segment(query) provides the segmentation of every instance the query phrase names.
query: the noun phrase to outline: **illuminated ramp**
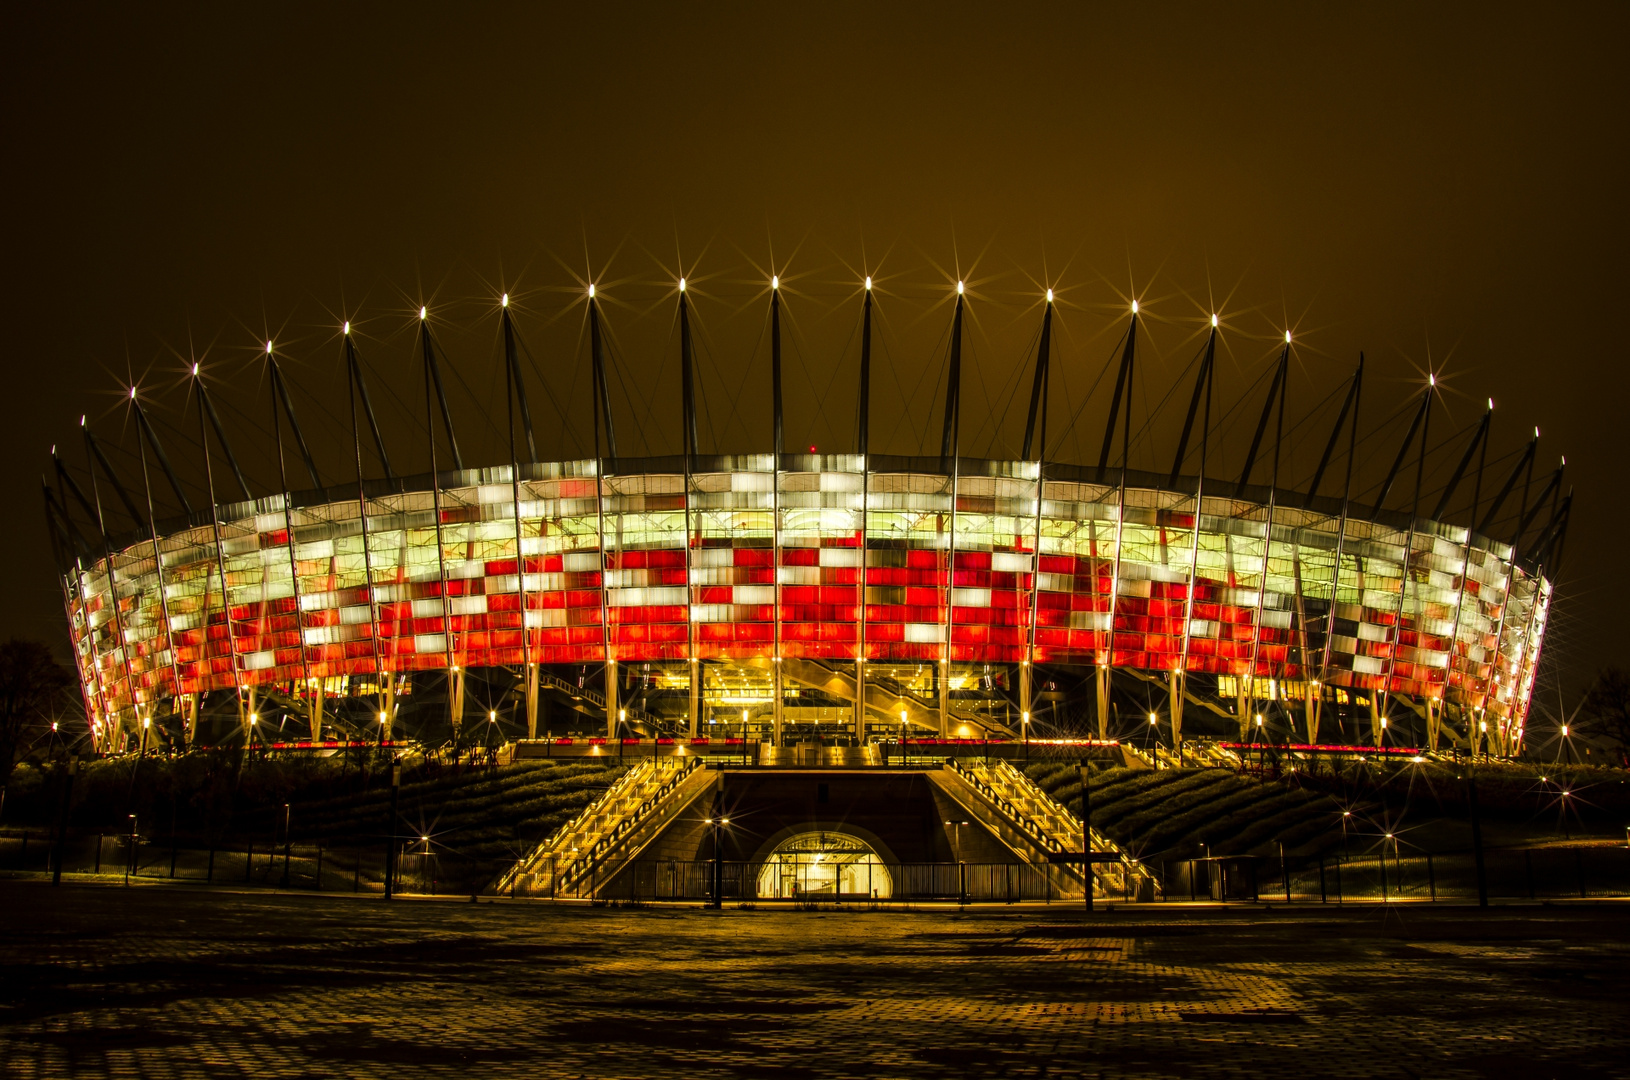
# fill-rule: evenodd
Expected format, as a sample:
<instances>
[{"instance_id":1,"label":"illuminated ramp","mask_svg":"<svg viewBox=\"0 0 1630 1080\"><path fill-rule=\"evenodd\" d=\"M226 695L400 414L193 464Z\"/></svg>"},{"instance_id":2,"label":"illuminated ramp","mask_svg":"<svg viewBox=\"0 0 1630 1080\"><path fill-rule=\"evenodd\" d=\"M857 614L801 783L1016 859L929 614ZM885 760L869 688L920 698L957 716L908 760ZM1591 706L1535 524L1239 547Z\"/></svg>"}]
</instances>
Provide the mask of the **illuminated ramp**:
<instances>
[{"instance_id":1,"label":"illuminated ramp","mask_svg":"<svg viewBox=\"0 0 1630 1080\"><path fill-rule=\"evenodd\" d=\"M985 762L950 760L943 770L930 774L932 781L1015 854L1033 865L1048 866L1051 856L1081 852L1083 839L1080 820L1007 761ZM1119 856L1119 861L1092 864L1095 896L1153 900L1160 889L1153 875L1095 829L1090 836L1092 852ZM1067 863L1058 868L1076 896L1082 896L1088 868Z\"/></svg>"},{"instance_id":2,"label":"illuminated ramp","mask_svg":"<svg viewBox=\"0 0 1630 1080\"><path fill-rule=\"evenodd\" d=\"M709 774L697 757L646 759L629 769L602 796L523 859L498 883L499 894L563 897L589 896L623 864L638 855L670 822L704 792L714 788L716 774Z\"/></svg>"}]
</instances>

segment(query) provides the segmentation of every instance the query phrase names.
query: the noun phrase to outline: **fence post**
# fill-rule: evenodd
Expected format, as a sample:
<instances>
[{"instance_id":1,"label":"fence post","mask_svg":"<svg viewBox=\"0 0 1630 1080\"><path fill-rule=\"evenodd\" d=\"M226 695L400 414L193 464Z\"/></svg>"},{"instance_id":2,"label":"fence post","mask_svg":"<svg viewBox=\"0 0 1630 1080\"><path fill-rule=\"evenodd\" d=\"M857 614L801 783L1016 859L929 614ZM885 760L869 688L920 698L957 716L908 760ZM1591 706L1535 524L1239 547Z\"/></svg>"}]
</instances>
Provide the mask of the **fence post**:
<instances>
[{"instance_id":1,"label":"fence post","mask_svg":"<svg viewBox=\"0 0 1630 1080\"><path fill-rule=\"evenodd\" d=\"M1325 872L1325 862L1322 853L1318 857L1319 876L1321 895L1321 905L1328 902Z\"/></svg>"},{"instance_id":2,"label":"fence post","mask_svg":"<svg viewBox=\"0 0 1630 1080\"><path fill-rule=\"evenodd\" d=\"M1285 895L1285 902L1288 904L1291 900L1291 892L1290 881L1288 871L1288 865L1284 843L1281 841L1279 844L1280 850L1282 875Z\"/></svg>"}]
</instances>

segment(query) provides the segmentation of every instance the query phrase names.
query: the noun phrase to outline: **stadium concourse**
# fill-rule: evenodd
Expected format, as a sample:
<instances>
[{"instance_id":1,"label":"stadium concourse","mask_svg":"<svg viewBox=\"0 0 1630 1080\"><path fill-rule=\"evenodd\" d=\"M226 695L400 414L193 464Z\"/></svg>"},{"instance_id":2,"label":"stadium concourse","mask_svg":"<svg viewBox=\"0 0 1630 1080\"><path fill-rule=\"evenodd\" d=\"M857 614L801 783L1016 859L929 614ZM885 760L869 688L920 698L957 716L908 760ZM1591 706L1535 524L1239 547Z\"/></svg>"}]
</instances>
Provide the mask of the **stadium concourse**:
<instances>
[{"instance_id":1,"label":"stadium concourse","mask_svg":"<svg viewBox=\"0 0 1630 1080\"><path fill-rule=\"evenodd\" d=\"M425 420L414 436L431 467L419 476L394 471L349 322L340 337L355 459L336 482L311 453L276 341L263 345L275 443L278 489L253 492L197 364L180 424L197 431L186 483L163 449L150 403L132 387L127 403L141 480L119 473L99 436L82 420L83 466L56 456L44 495L91 738L101 753L210 745L354 743L454 747L590 734L609 739L735 739L780 751L807 743L866 748L885 738L1154 740L1176 751L1193 732L1249 741L1266 720L1280 742L1456 747L1510 755L1520 747L1569 515L1559 471L1534 495L1536 435L1512 467L1485 478L1492 401L1440 493L1421 491L1436 386L1402 408L1412 420L1381 486L1361 504L1353 491L1365 367L1361 357L1310 481L1293 491L1281 476L1292 344L1288 331L1239 475L1212 476L1217 317L1196 354L1186 419L1168 472L1131 467L1132 403L1142 319L1134 302L1108 365L1117 372L1100 457L1092 464L1048 459L1053 298L1042 305L1023 451L1010 461L964 455L961 401L965 298L958 283L949 330L940 454L892 456L870 450L873 294L869 277L859 306L860 410L849 453L792 453L782 443L780 288L772 281L768 312L774 371L774 445L744 454L704 453L698 442L690 300L682 280L676 291L683 453L645 458L619 454L599 299L583 294L595 412L593 453L577 460L539 461L517 324L506 297L497 309L506 385L509 460L465 462L443 387L449 365L421 308L413 354Z\"/></svg>"}]
</instances>

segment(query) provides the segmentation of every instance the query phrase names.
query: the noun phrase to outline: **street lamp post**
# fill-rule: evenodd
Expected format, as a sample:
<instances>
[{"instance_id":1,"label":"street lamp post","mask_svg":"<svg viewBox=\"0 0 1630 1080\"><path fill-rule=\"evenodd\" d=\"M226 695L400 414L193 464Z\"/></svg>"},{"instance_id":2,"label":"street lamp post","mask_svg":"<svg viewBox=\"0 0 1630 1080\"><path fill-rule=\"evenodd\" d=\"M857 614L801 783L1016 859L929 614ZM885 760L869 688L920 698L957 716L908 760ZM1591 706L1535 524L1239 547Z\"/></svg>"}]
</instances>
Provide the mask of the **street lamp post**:
<instances>
[{"instance_id":1,"label":"street lamp post","mask_svg":"<svg viewBox=\"0 0 1630 1080\"><path fill-rule=\"evenodd\" d=\"M396 855L396 824L401 775L401 764L393 761L391 777L391 792L389 822L384 878L384 897L387 901L392 899L394 891L394 875Z\"/></svg>"},{"instance_id":2,"label":"street lamp post","mask_svg":"<svg viewBox=\"0 0 1630 1080\"><path fill-rule=\"evenodd\" d=\"M137 815L132 813L128 815L129 829L127 841L127 855L125 863L124 885L128 887L133 864L136 859L137 825Z\"/></svg>"},{"instance_id":3,"label":"street lamp post","mask_svg":"<svg viewBox=\"0 0 1630 1080\"><path fill-rule=\"evenodd\" d=\"M958 866L959 876L959 903L967 903L966 870L960 855L960 827L968 825L968 821L952 821L948 820L943 823L953 829L953 857Z\"/></svg>"},{"instance_id":4,"label":"street lamp post","mask_svg":"<svg viewBox=\"0 0 1630 1080\"><path fill-rule=\"evenodd\" d=\"M722 908L722 865L721 828L729 826L729 819L718 816L705 819L706 824L710 825L713 851L710 907L717 910Z\"/></svg>"},{"instance_id":5,"label":"street lamp post","mask_svg":"<svg viewBox=\"0 0 1630 1080\"><path fill-rule=\"evenodd\" d=\"M1090 815L1089 770L1085 762L1079 762L1076 767L1080 786L1081 812L1083 836L1083 868L1085 908L1089 912L1093 910L1093 896L1095 877L1093 869L1090 833Z\"/></svg>"}]
</instances>

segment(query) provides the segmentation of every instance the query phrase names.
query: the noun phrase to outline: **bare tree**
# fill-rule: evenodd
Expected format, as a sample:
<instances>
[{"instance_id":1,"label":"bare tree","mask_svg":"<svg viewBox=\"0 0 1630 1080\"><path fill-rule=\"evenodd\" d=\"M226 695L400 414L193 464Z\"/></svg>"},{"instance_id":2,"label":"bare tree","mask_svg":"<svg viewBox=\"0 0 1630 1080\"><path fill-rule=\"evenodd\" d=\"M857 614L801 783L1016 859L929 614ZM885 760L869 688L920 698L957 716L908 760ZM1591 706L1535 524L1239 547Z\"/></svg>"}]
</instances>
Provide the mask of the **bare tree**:
<instances>
[{"instance_id":1,"label":"bare tree","mask_svg":"<svg viewBox=\"0 0 1630 1080\"><path fill-rule=\"evenodd\" d=\"M19 755L28 743L31 730L44 731L63 709L74 680L67 670L57 662L46 645L36 641L15 638L0 643L0 785L8 779Z\"/></svg>"},{"instance_id":2,"label":"bare tree","mask_svg":"<svg viewBox=\"0 0 1630 1080\"><path fill-rule=\"evenodd\" d=\"M1615 664L1600 671L1595 682L1585 697L1582 710L1588 731L1597 738L1617 744L1614 749L1622 762L1630 755L1630 673Z\"/></svg>"}]
</instances>

